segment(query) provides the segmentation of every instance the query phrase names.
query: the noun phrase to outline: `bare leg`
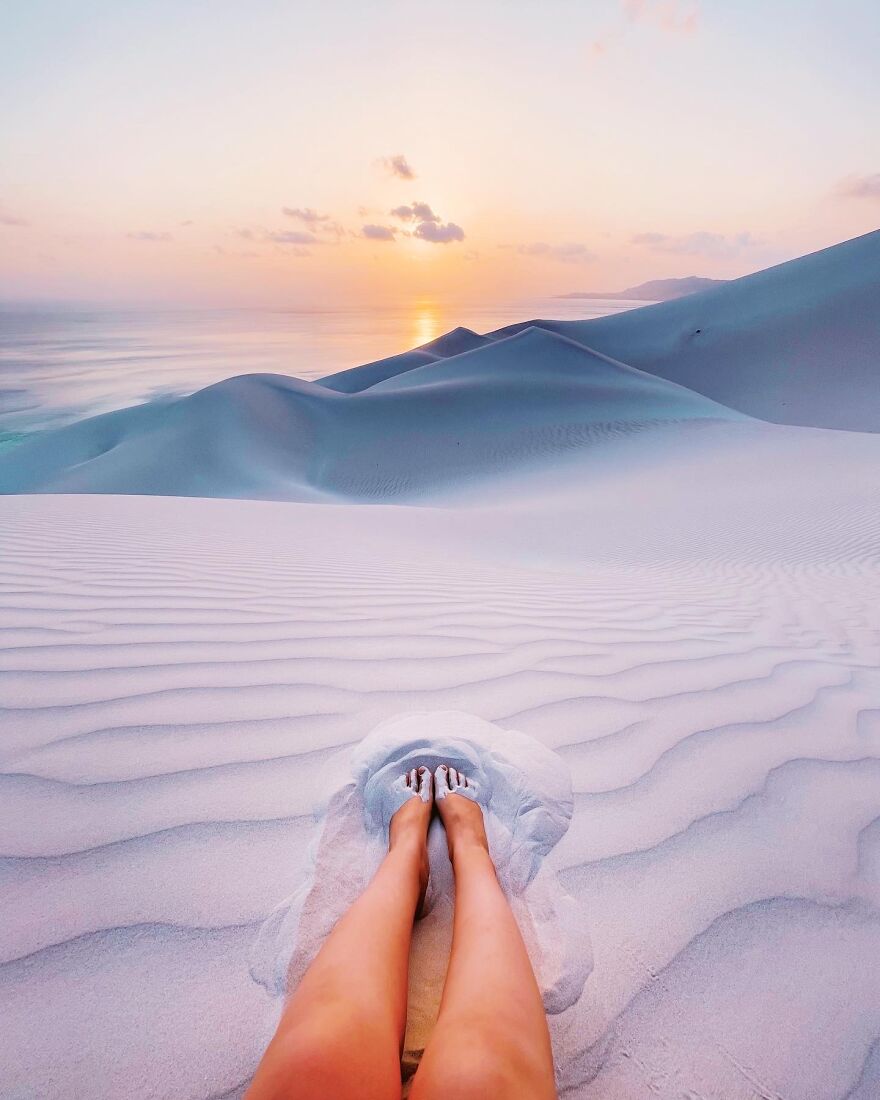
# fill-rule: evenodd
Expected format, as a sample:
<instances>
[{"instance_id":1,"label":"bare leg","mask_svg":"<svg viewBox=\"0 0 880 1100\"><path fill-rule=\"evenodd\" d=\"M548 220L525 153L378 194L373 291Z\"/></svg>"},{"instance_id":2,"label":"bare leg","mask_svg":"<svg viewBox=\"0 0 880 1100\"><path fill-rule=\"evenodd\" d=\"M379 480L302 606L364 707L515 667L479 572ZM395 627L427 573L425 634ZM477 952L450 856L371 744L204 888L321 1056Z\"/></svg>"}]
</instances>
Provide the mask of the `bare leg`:
<instances>
[{"instance_id":1,"label":"bare leg","mask_svg":"<svg viewBox=\"0 0 880 1100\"><path fill-rule=\"evenodd\" d=\"M415 781L421 783L423 798L410 797L391 819L389 851L367 890L338 922L285 1007L279 1026L258 1068L247 1095L247 1100L327 1100L399 1100L401 1093L400 1058L406 1022L407 976L412 925L428 878L426 840L432 809L430 772L423 768Z\"/></svg>"},{"instance_id":2,"label":"bare leg","mask_svg":"<svg viewBox=\"0 0 880 1100\"><path fill-rule=\"evenodd\" d=\"M519 929L498 882L490 855L480 806L467 797L449 793L439 798L444 782L451 790L464 779L452 770L435 772L435 803L444 824L455 876L456 892L452 950L438 1020L414 1080L410 1100L476 1100L487 1097L500 1100L555 1100L556 1094L550 1038L540 993Z\"/></svg>"}]
</instances>

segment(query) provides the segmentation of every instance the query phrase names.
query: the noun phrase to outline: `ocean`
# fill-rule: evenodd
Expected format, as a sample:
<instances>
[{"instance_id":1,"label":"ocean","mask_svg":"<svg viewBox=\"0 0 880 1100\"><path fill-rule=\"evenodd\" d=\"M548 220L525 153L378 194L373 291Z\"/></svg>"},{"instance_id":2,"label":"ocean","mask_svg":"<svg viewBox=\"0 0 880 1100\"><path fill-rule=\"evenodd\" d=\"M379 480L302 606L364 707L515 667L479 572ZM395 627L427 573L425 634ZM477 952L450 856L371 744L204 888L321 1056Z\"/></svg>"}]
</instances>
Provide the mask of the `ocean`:
<instances>
[{"instance_id":1,"label":"ocean","mask_svg":"<svg viewBox=\"0 0 880 1100\"><path fill-rule=\"evenodd\" d=\"M236 374L268 372L313 379L418 346L461 324L482 332L531 318L572 319L599 316L634 306L623 302L539 298L492 305L458 306L426 302L375 309L269 310L245 309L207 310L86 309L0 306L0 446L14 445L23 435L164 396L182 395Z\"/></svg>"}]
</instances>

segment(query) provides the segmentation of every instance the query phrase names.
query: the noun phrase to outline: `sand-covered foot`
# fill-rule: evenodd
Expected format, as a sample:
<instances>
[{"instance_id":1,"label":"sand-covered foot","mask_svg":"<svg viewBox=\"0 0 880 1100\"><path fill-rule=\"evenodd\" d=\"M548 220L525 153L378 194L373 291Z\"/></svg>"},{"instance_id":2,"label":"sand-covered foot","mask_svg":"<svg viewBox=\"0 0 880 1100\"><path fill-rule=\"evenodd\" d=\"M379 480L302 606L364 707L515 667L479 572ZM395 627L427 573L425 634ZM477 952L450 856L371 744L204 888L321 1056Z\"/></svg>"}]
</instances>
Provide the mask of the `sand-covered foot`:
<instances>
[{"instance_id":1,"label":"sand-covered foot","mask_svg":"<svg viewBox=\"0 0 880 1100\"><path fill-rule=\"evenodd\" d=\"M470 846L478 846L488 851L488 843L483 816L483 810L479 800L482 792L477 784L462 772L447 765L439 765L434 774L434 794L437 810L445 828L450 857L453 858L455 851L460 851Z\"/></svg>"},{"instance_id":2,"label":"sand-covered foot","mask_svg":"<svg viewBox=\"0 0 880 1100\"><path fill-rule=\"evenodd\" d=\"M389 821L389 849L407 849L418 859L420 888L417 916L422 912L429 875L429 862L427 848L427 834L433 810L433 783L430 769L423 767L409 771L392 783L393 797L401 803Z\"/></svg>"}]
</instances>

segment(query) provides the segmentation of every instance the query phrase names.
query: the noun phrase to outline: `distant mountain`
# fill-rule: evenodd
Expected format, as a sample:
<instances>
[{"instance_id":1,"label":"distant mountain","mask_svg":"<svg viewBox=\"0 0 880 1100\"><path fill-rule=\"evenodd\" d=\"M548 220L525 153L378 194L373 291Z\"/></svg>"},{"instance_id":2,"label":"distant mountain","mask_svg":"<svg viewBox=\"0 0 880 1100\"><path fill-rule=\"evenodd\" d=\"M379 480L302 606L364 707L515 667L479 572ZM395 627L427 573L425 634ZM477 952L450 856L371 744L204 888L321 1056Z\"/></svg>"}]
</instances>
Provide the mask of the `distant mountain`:
<instances>
[{"instance_id":1,"label":"distant mountain","mask_svg":"<svg viewBox=\"0 0 880 1100\"><path fill-rule=\"evenodd\" d=\"M728 281L703 277L692 276L688 277L653 280L624 290L613 292L576 292L555 296L566 299L609 299L647 301L657 302L670 300L721 285Z\"/></svg>"}]
</instances>

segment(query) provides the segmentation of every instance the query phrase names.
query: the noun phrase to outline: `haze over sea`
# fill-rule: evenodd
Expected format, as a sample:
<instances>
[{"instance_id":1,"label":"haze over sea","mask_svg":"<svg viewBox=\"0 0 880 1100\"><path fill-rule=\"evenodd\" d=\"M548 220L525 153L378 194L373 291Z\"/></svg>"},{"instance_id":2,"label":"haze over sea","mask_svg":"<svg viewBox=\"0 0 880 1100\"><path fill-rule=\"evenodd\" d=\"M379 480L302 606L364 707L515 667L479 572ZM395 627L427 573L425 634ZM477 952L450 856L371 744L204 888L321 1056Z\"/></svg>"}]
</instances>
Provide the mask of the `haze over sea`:
<instances>
[{"instance_id":1,"label":"haze over sea","mask_svg":"<svg viewBox=\"0 0 880 1100\"><path fill-rule=\"evenodd\" d=\"M24 434L160 397L187 393L228 377L248 373L280 373L310 380L423 344L461 323L478 331L487 331L530 317L587 318L631 308L633 304L609 300L583 301L554 298L535 298L486 305L422 302L379 308L354 309L338 303L319 310L226 309L222 310L119 309L6 305L0 308L0 446L8 446Z\"/></svg>"}]
</instances>

